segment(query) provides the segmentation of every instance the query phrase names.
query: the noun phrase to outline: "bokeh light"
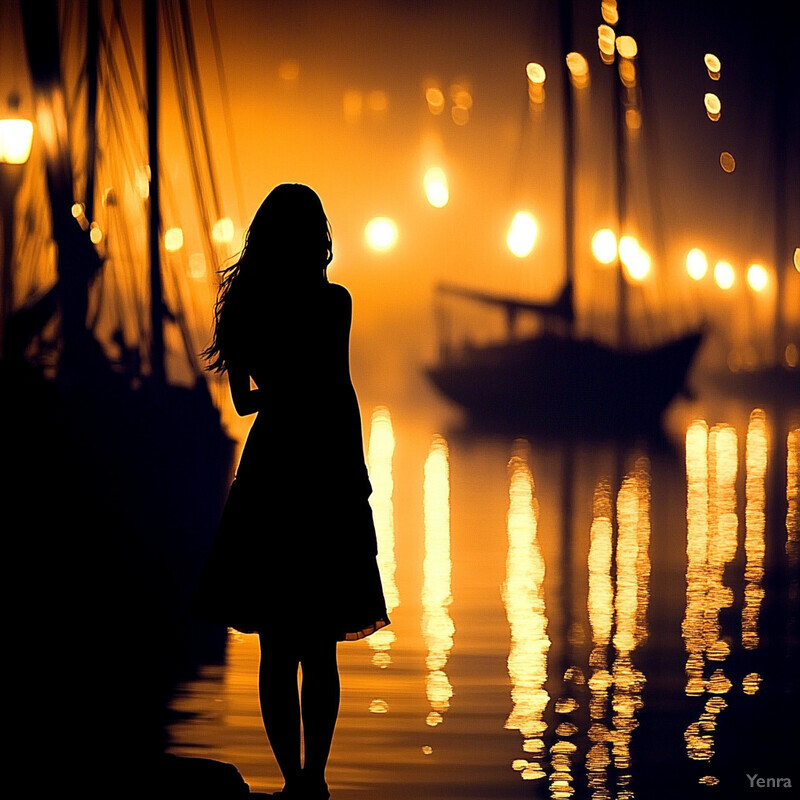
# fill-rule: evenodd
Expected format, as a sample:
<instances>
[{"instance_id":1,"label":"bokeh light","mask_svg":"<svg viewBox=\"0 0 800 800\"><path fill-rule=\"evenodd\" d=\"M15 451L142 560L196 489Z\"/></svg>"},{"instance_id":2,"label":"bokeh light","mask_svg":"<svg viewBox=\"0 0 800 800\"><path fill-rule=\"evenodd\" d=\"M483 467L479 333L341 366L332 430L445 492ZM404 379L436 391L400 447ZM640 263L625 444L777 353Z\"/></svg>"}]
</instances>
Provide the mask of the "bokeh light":
<instances>
[{"instance_id":1,"label":"bokeh light","mask_svg":"<svg viewBox=\"0 0 800 800\"><path fill-rule=\"evenodd\" d=\"M769 282L769 278L767 270L763 265L755 263L749 266L747 273L747 281L749 286L756 292L761 292L765 290Z\"/></svg>"},{"instance_id":2,"label":"bokeh light","mask_svg":"<svg viewBox=\"0 0 800 800\"><path fill-rule=\"evenodd\" d=\"M693 248L688 253L686 257L686 269L688 274L693 280L698 281L706 276L708 269L708 263L706 255L700 248Z\"/></svg>"},{"instance_id":3,"label":"bokeh light","mask_svg":"<svg viewBox=\"0 0 800 800\"><path fill-rule=\"evenodd\" d=\"M425 172L424 183L425 193L428 201L434 208L442 208L449 202L449 190L447 178L443 169L439 167L432 167Z\"/></svg>"},{"instance_id":4,"label":"bokeh light","mask_svg":"<svg viewBox=\"0 0 800 800\"><path fill-rule=\"evenodd\" d=\"M597 231L592 238L592 251L595 258L599 263L606 265L610 264L615 261L617 254L617 247L616 236L612 230L605 228Z\"/></svg>"},{"instance_id":5,"label":"bokeh light","mask_svg":"<svg viewBox=\"0 0 800 800\"><path fill-rule=\"evenodd\" d=\"M506 242L509 249L513 254L519 258L523 258L530 254L534 247L538 232L538 227L536 222L532 215L526 211L520 211L514 217L507 233Z\"/></svg>"},{"instance_id":6,"label":"bokeh light","mask_svg":"<svg viewBox=\"0 0 800 800\"><path fill-rule=\"evenodd\" d=\"M234 234L234 225L231 219L226 217L218 220L214 225L212 231L212 237L215 242L220 243L227 243L232 241Z\"/></svg>"},{"instance_id":7,"label":"bokeh light","mask_svg":"<svg viewBox=\"0 0 800 800\"><path fill-rule=\"evenodd\" d=\"M184 241L183 230L177 226L166 230L164 237L164 243L165 249L169 252L176 252L182 248Z\"/></svg>"},{"instance_id":8,"label":"bokeh light","mask_svg":"<svg viewBox=\"0 0 800 800\"><path fill-rule=\"evenodd\" d=\"M714 279L719 288L724 290L728 290L732 288L735 282L735 272L731 264L723 260L719 260L714 267Z\"/></svg>"},{"instance_id":9,"label":"bokeh light","mask_svg":"<svg viewBox=\"0 0 800 800\"><path fill-rule=\"evenodd\" d=\"M398 238L398 229L396 224L391 218L381 216L370 219L365 228L365 239L368 246L373 250L380 252L388 251L394 247Z\"/></svg>"}]
</instances>

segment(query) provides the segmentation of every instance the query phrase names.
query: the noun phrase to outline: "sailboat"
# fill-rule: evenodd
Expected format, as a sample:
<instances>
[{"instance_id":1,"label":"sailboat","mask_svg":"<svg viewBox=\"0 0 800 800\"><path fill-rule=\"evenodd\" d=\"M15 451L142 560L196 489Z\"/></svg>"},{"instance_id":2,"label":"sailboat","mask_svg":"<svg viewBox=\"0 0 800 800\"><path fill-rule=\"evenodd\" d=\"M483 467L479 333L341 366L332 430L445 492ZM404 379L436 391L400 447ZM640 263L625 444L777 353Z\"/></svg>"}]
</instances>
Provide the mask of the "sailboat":
<instances>
[{"instance_id":1,"label":"sailboat","mask_svg":"<svg viewBox=\"0 0 800 800\"><path fill-rule=\"evenodd\" d=\"M566 76L562 82L565 139L564 156L565 280L562 288L553 302L537 302L449 284L437 286L438 299L456 297L505 312L508 334L500 343L455 345L440 335L439 360L425 369L430 382L445 396L465 411L471 424L478 426L525 426L550 431L568 430L591 433L658 432L664 412L676 397L688 391L689 370L705 336L702 327L645 347L635 344L628 328L627 311L629 289L618 262L617 337L614 343L576 333L574 248L575 146L572 87ZM624 147L623 88L621 80L615 106L617 156L618 212L622 226L627 215ZM571 53L572 22L570 4L562 1L560 23L563 53ZM533 316L540 324L534 335L519 334L521 317Z\"/></svg>"},{"instance_id":2,"label":"sailboat","mask_svg":"<svg viewBox=\"0 0 800 800\"><path fill-rule=\"evenodd\" d=\"M194 369L192 380L173 381L165 364L164 326L181 318L181 308L168 307L163 292L162 240L158 124L159 3L144 3L147 90L136 110L143 112L115 130L116 135L148 131L149 174L145 257L113 258L92 239L95 164L112 156L95 141L98 43L107 33L96 2L90 2L85 53L64 55L66 9L54 1L19 4L36 116L48 227L35 233L40 242L52 242L57 253L55 282L18 306L5 321L4 348L0 371L4 401L4 454L13 468L5 483L7 554L23 590L16 623L23 632L31 691L42 711L66 720L91 719L91 730L69 742L60 740L56 756L88 775L126 759L144 773L147 759L162 748L165 703L186 664L192 633L185 625L185 611L214 536L233 469L234 446L201 369ZM149 282L142 293L148 301L111 302L120 314L119 329L102 341L93 325L97 304L110 300L101 283L111 268L139 266L149 258ZM82 65L87 116L70 115L63 65ZM208 638L209 659L222 658L225 631ZM142 330L146 346L126 345L121 326ZM121 219L124 230L136 229L132 219ZM149 326L139 316L149 306ZM197 367L187 346L187 364ZM85 165L74 157L85 149ZM114 122L106 107L105 125ZM118 355L108 345L117 341Z\"/></svg>"}]
</instances>

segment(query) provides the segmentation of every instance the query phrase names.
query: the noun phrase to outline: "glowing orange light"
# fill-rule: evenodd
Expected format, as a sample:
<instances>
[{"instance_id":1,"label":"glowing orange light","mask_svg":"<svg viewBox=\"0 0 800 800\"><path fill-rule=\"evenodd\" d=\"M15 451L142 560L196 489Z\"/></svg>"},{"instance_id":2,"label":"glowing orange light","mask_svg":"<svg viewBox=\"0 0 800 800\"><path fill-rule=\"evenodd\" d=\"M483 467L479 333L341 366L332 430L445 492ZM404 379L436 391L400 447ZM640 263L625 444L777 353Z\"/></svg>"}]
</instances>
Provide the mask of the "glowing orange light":
<instances>
[{"instance_id":1,"label":"glowing orange light","mask_svg":"<svg viewBox=\"0 0 800 800\"><path fill-rule=\"evenodd\" d=\"M704 62L710 77L714 80L719 80L721 71L721 63L718 57L708 52L704 57Z\"/></svg>"},{"instance_id":2,"label":"glowing orange light","mask_svg":"<svg viewBox=\"0 0 800 800\"><path fill-rule=\"evenodd\" d=\"M604 0L601 4L601 14L604 21L610 25L615 25L619 20L619 15L616 0Z\"/></svg>"},{"instance_id":3,"label":"glowing orange light","mask_svg":"<svg viewBox=\"0 0 800 800\"><path fill-rule=\"evenodd\" d=\"M707 274L708 264L705 253L700 248L694 248L687 253L686 262L686 267L688 275L693 279L697 281L701 280Z\"/></svg>"},{"instance_id":4,"label":"glowing orange light","mask_svg":"<svg viewBox=\"0 0 800 800\"><path fill-rule=\"evenodd\" d=\"M426 173L423 180L426 196L428 201L434 208L442 208L449 202L449 191L447 178L444 170L439 167L431 167Z\"/></svg>"},{"instance_id":5,"label":"glowing orange light","mask_svg":"<svg viewBox=\"0 0 800 800\"><path fill-rule=\"evenodd\" d=\"M33 124L29 120L21 119L2 119L0 123L0 163L17 164L23 164L27 162L31 152L33 132Z\"/></svg>"},{"instance_id":6,"label":"glowing orange light","mask_svg":"<svg viewBox=\"0 0 800 800\"><path fill-rule=\"evenodd\" d=\"M99 227L96 222L92 222L90 230L90 239L93 244L98 244L102 241L103 237L102 231Z\"/></svg>"},{"instance_id":7,"label":"glowing orange light","mask_svg":"<svg viewBox=\"0 0 800 800\"><path fill-rule=\"evenodd\" d=\"M566 57L566 62L570 75L571 81L576 88L582 88L588 85L589 75L589 68L587 59L582 54L575 52L570 52Z\"/></svg>"},{"instance_id":8,"label":"glowing orange light","mask_svg":"<svg viewBox=\"0 0 800 800\"><path fill-rule=\"evenodd\" d=\"M533 62L529 62L526 67L526 73L528 81L528 90L530 101L536 105L540 105L544 102L545 96L544 86L546 78L546 73L544 67L540 64Z\"/></svg>"},{"instance_id":9,"label":"glowing orange light","mask_svg":"<svg viewBox=\"0 0 800 800\"><path fill-rule=\"evenodd\" d=\"M386 111L388 109L389 101L388 94L382 90L372 90L367 97L367 104L370 110L378 113Z\"/></svg>"},{"instance_id":10,"label":"glowing orange light","mask_svg":"<svg viewBox=\"0 0 800 800\"><path fill-rule=\"evenodd\" d=\"M170 252L175 252L181 249L183 245L183 233L182 229L178 227L174 227L167 230L164 235L164 245L166 250Z\"/></svg>"},{"instance_id":11,"label":"glowing orange light","mask_svg":"<svg viewBox=\"0 0 800 800\"><path fill-rule=\"evenodd\" d=\"M796 271L800 272L800 247L794 249L793 261Z\"/></svg>"},{"instance_id":12,"label":"glowing orange light","mask_svg":"<svg viewBox=\"0 0 800 800\"><path fill-rule=\"evenodd\" d=\"M732 266L729 262L720 260L714 267L714 279L720 289L727 290L732 288L735 282L735 272Z\"/></svg>"},{"instance_id":13,"label":"glowing orange light","mask_svg":"<svg viewBox=\"0 0 800 800\"><path fill-rule=\"evenodd\" d=\"M71 213L73 217L77 219L81 217L84 213L84 206L82 203L74 202L71 208Z\"/></svg>"},{"instance_id":14,"label":"glowing orange light","mask_svg":"<svg viewBox=\"0 0 800 800\"><path fill-rule=\"evenodd\" d=\"M593 254L596 260L602 264L609 265L616 259L617 253L617 246L616 237L612 230L606 228L597 231L593 236L591 245Z\"/></svg>"},{"instance_id":15,"label":"glowing orange light","mask_svg":"<svg viewBox=\"0 0 800 800\"><path fill-rule=\"evenodd\" d=\"M363 106L363 97L361 91L354 89L348 89L343 96L343 113L346 121L351 122L358 120L361 114Z\"/></svg>"},{"instance_id":16,"label":"glowing orange light","mask_svg":"<svg viewBox=\"0 0 800 800\"><path fill-rule=\"evenodd\" d=\"M431 86L426 89L425 94L425 98L429 109L432 114L437 115L441 114L444 110L445 106L445 96L441 89L435 86Z\"/></svg>"},{"instance_id":17,"label":"glowing orange light","mask_svg":"<svg viewBox=\"0 0 800 800\"><path fill-rule=\"evenodd\" d=\"M706 93L704 96L704 103L708 117L713 121L718 121L721 116L721 102L718 96L713 93Z\"/></svg>"},{"instance_id":18,"label":"glowing orange light","mask_svg":"<svg viewBox=\"0 0 800 800\"><path fill-rule=\"evenodd\" d=\"M720 155L720 164L723 170L727 173L731 173L735 170L736 164L734 156L728 151L723 151Z\"/></svg>"},{"instance_id":19,"label":"glowing orange light","mask_svg":"<svg viewBox=\"0 0 800 800\"><path fill-rule=\"evenodd\" d=\"M753 264L749 266L747 273L747 280L750 287L757 292L762 292L767 286L769 282L768 272L764 266L760 264Z\"/></svg>"},{"instance_id":20,"label":"glowing orange light","mask_svg":"<svg viewBox=\"0 0 800 800\"><path fill-rule=\"evenodd\" d=\"M206 263L204 255L201 253L193 253L190 257L188 262L189 276L193 279L198 280L203 279L206 275Z\"/></svg>"},{"instance_id":21,"label":"glowing orange light","mask_svg":"<svg viewBox=\"0 0 800 800\"><path fill-rule=\"evenodd\" d=\"M234 226L233 221L229 218L220 218L214 225L212 231L212 237L214 241L221 244L232 241L234 234Z\"/></svg>"},{"instance_id":22,"label":"glowing orange light","mask_svg":"<svg viewBox=\"0 0 800 800\"><path fill-rule=\"evenodd\" d=\"M514 217L507 233L506 242L509 249L513 254L519 258L523 258L530 254L534 247L538 232L538 227L536 221L530 213L525 211L520 211Z\"/></svg>"},{"instance_id":23,"label":"glowing orange light","mask_svg":"<svg viewBox=\"0 0 800 800\"><path fill-rule=\"evenodd\" d=\"M395 246L398 238L398 231L396 223L388 217L375 217L368 222L365 229L365 239L369 247L378 252L384 252L389 250Z\"/></svg>"},{"instance_id":24,"label":"glowing orange light","mask_svg":"<svg viewBox=\"0 0 800 800\"><path fill-rule=\"evenodd\" d=\"M615 46L616 32L608 25L600 25L598 28L598 45L601 55L602 60L606 63L613 63L615 51Z\"/></svg>"},{"instance_id":25,"label":"glowing orange light","mask_svg":"<svg viewBox=\"0 0 800 800\"><path fill-rule=\"evenodd\" d=\"M628 59L635 59L638 53L638 46L635 39L631 36L625 35L616 37L616 48L621 57Z\"/></svg>"}]
</instances>

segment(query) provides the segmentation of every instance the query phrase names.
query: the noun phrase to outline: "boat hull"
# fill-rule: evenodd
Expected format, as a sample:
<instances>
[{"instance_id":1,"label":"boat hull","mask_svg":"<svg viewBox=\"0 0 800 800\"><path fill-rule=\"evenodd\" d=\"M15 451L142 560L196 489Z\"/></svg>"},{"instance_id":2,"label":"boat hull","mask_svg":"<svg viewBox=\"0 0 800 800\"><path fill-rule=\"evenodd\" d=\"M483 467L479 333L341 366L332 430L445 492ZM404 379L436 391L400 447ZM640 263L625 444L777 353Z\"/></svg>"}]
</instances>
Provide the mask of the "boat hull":
<instances>
[{"instance_id":1,"label":"boat hull","mask_svg":"<svg viewBox=\"0 0 800 800\"><path fill-rule=\"evenodd\" d=\"M694 332L647 350L620 350L591 339L581 339L550 333L510 343L460 351L427 370L428 377L442 394L463 408L472 422L478 424L521 424L548 429L615 431L658 427L663 413L676 396L685 391L690 367L702 340L702 333Z\"/></svg>"}]
</instances>

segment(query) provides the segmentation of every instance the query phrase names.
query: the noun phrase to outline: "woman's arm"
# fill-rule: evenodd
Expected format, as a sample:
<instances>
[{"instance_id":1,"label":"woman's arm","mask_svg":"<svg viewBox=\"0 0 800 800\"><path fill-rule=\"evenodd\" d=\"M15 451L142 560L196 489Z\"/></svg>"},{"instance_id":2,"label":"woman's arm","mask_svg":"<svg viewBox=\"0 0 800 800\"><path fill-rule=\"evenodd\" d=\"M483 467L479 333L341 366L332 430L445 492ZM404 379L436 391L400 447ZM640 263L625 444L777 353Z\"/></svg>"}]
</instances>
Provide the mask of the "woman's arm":
<instances>
[{"instance_id":1,"label":"woman's arm","mask_svg":"<svg viewBox=\"0 0 800 800\"><path fill-rule=\"evenodd\" d=\"M257 412L261 409L262 395L261 390L251 388L250 376L247 370L228 364L228 373L229 386L234 407L239 416L246 416Z\"/></svg>"}]
</instances>

